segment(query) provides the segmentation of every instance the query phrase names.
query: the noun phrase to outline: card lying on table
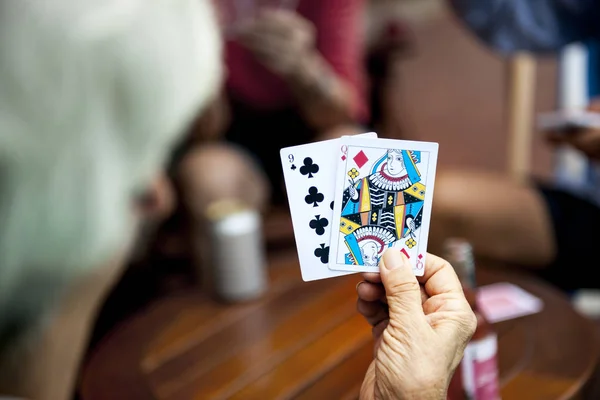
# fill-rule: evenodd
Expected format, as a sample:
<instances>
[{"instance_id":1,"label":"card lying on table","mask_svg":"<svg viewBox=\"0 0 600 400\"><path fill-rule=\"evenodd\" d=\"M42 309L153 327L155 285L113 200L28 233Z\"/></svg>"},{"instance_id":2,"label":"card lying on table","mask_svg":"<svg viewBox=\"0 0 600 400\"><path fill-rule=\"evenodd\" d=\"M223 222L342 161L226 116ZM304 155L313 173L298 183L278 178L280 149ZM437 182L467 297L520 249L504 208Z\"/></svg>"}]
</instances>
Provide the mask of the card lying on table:
<instances>
[{"instance_id":1,"label":"card lying on table","mask_svg":"<svg viewBox=\"0 0 600 400\"><path fill-rule=\"evenodd\" d=\"M500 282L478 287L477 300L483 312L486 316L489 322L494 323L540 312L543 308L543 303L541 299L535 296L518 286L508 282Z\"/></svg>"},{"instance_id":2,"label":"card lying on table","mask_svg":"<svg viewBox=\"0 0 600 400\"><path fill-rule=\"evenodd\" d=\"M284 148L280 152L287 194L303 281L309 281L346 275L353 272L332 271L328 268L330 243L331 225L333 213L333 198L335 183L335 172L336 164L335 155L338 151L340 138ZM358 136L377 138L376 133L370 132Z\"/></svg>"},{"instance_id":3,"label":"card lying on table","mask_svg":"<svg viewBox=\"0 0 600 400\"><path fill-rule=\"evenodd\" d=\"M340 147L337 153L336 184L335 190L331 244L330 269L342 271L379 272L378 262L386 248L393 247L399 248L409 259L417 276L423 275L425 261L438 151L438 143L350 137L340 139Z\"/></svg>"},{"instance_id":4,"label":"card lying on table","mask_svg":"<svg viewBox=\"0 0 600 400\"><path fill-rule=\"evenodd\" d=\"M410 260L417 275L423 275L438 149L438 143L404 141L387 139L378 139L374 133L360 135L284 148L280 152L295 237L303 280L307 281L334 277L363 271L378 272L377 264L385 249L391 247L400 247Z\"/></svg>"}]
</instances>

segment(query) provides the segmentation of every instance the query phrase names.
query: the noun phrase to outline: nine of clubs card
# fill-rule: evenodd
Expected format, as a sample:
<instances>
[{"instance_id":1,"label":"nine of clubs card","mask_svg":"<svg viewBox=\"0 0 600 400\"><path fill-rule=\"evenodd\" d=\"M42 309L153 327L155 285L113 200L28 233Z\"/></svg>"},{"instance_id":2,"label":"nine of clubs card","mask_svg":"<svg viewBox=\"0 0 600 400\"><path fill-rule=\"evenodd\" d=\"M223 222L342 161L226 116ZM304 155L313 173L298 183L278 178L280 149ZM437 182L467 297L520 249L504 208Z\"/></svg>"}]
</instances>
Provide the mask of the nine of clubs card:
<instances>
[{"instance_id":1,"label":"nine of clubs card","mask_svg":"<svg viewBox=\"0 0 600 400\"><path fill-rule=\"evenodd\" d=\"M438 143L352 137L341 138L335 157L337 164L329 263L329 268L336 271L377 272L379 260L387 248L397 247L407 256L417 277L423 275L425 262L438 151Z\"/></svg>"},{"instance_id":2,"label":"nine of clubs card","mask_svg":"<svg viewBox=\"0 0 600 400\"><path fill-rule=\"evenodd\" d=\"M341 138L316 142L283 148L280 151L286 189L302 277L303 281L310 281L346 275L356 271L335 271L328 268L330 251L330 240L333 212L333 203L336 175L336 156ZM377 133L369 132L357 136L375 138Z\"/></svg>"}]
</instances>

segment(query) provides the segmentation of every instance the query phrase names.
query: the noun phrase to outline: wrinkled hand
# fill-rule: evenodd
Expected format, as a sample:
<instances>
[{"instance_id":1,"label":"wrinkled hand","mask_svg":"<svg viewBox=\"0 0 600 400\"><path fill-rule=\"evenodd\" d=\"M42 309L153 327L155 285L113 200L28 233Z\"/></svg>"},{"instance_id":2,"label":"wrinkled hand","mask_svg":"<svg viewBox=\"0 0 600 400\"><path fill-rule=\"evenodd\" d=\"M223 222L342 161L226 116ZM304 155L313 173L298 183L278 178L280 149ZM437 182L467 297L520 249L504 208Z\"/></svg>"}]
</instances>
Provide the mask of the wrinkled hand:
<instances>
[{"instance_id":1,"label":"wrinkled hand","mask_svg":"<svg viewBox=\"0 0 600 400\"><path fill-rule=\"evenodd\" d=\"M409 261L398 249L390 248L384 254L380 264L380 274L363 274L365 280L357 286L358 300L357 307L359 311L373 327L373 335L375 340L374 359L369 367L361 388L360 399L426 399L445 400L450 380L463 355L466 344L473 335L476 325L476 318L464 295L459 279L450 264L441 258L428 254L426 259L425 274L421 277L415 277Z\"/></svg>"},{"instance_id":2,"label":"wrinkled hand","mask_svg":"<svg viewBox=\"0 0 600 400\"><path fill-rule=\"evenodd\" d=\"M311 23L295 12L287 10L273 10L269 9L261 11L257 17L244 23L237 32L240 42L255 55L258 60L273 72L285 76L293 76L306 57L310 56L315 49L315 28Z\"/></svg>"},{"instance_id":3,"label":"wrinkled hand","mask_svg":"<svg viewBox=\"0 0 600 400\"><path fill-rule=\"evenodd\" d=\"M600 129L578 129L566 132L550 132L548 135L548 140L554 144L567 144L579 150L588 157L595 160L600 160ZM588 108L589 111L600 112L600 99L593 101Z\"/></svg>"}]
</instances>

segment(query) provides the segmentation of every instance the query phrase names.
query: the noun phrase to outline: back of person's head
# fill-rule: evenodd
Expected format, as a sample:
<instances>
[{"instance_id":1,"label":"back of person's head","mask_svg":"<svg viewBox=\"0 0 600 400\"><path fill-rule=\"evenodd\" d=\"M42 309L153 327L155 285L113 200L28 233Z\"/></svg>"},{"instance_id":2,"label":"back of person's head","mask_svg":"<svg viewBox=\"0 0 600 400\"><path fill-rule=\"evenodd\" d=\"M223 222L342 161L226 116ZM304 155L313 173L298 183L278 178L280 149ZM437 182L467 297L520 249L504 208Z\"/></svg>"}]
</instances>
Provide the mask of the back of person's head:
<instances>
[{"instance_id":1,"label":"back of person's head","mask_svg":"<svg viewBox=\"0 0 600 400\"><path fill-rule=\"evenodd\" d=\"M60 296L66 282L108 261L128 245L135 231L132 199L164 165L172 146L186 126L211 98L221 81L221 44L210 0L0 0L0 351L9 334L22 325L42 317Z\"/></svg>"}]
</instances>

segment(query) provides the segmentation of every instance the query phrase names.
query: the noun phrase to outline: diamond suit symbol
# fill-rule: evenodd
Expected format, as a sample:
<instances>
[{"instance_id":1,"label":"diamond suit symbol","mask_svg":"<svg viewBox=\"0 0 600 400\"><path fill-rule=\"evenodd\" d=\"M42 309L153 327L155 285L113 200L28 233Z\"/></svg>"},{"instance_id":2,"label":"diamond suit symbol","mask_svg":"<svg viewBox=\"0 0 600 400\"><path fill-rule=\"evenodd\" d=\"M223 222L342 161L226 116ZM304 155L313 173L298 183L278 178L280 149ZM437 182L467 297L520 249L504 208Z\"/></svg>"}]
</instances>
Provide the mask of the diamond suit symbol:
<instances>
[{"instance_id":1,"label":"diamond suit symbol","mask_svg":"<svg viewBox=\"0 0 600 400\"><path fill-rule=\"evenodd\" d=\"M361 150L357 155L353 157L353 159L356 164L359 168L362 168L367 161L368 163L368 158L365 153Z\"/></svg>"}]
</instances>

